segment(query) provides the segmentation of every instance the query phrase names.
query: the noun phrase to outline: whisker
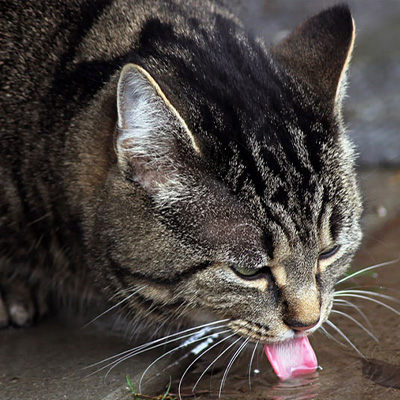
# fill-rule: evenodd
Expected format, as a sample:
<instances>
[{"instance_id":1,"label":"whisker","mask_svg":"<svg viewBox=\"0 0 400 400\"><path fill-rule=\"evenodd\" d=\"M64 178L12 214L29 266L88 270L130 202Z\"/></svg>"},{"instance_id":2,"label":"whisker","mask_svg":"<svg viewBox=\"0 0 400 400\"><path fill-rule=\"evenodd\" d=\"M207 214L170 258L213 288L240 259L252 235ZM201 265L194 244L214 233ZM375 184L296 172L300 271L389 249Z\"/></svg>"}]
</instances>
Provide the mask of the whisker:
<instances>
[{"instance_id":1,"label":"whisker","mask_svg":"<svg viewBox=\"0 0 400 400\"><path fill-rule=\"evenodd\" d=\"M342 299L335 299L332 301L336 304L340 306L346 306L354 308L363 318L372 330L372 328L373 328L371 323L368 318L362 310L357 306L349 301Z\"/></svg>"},{"instance_id":2,"label":"whisker","mask_svg":"<svg viewBox=\"0 0 400 400\"><path fill-rule=\"evenodd\" d=\"M400 301L397 299L391 296L386 295L379 293L371 291L360 290L358 289L354 290L348 289L350 290L344 290L338 291L334 293L334 298L336 294L356 293L357 295L358 293L375 296L378 297L393 301L394 302L400 303Z\"/></svg>"},{"instance_id":3,"label":"whisker","mask_svg":"<svg viewBox=\"0 0 400 400\"><path fill-rule=\"evenodd\" d=\"M335 324L328 320L325 322L334 329L340 336L344 338L344 339L357 353L359 355L363 358L365 358L365 357L351 341Z\"/></svg>"},{"instance_id":4,"label":"whisker","mask_svg":"<svg viewBox=\"0 0 400 400\"><path fill-rule=\"evenodd\" d=\"M219 392L219 397L221 397L222 390L225 384L227 377L232 366L235 361L246 346L248 343L250 339L251 338L246 338L239 348L235 353L228 364L225 370L223 377L221 381Z\"/></svg>"},{"instance_id":5,"label":"whisker","mask_svg":"<svg viewBox=\"0 0 400 400\"><path fill-rule=\"evenodd\" d=\"M216 329L216 327L211 327L213 325L226 322L230 319L222 319L224 320L215 321L205 324L190 328L183 331L177 332L163 337L144 344L138 346L132 349L126 350L122 352L85 367L82 369L88 369L104 363L110 360L114 359L130 352L138 351L143 349L154 345L161 342L164 344L171 343L169 342L164 342L171 338L176 337L176 340L182 339L189 336L193 335L197 332L192 333L197 330L199 332L204 328ZM188 333L188 332L192 332L190 335L184 335ZM222 325L223 328L226 325Z\"/></svg>"},{"instance_id":6,"label":"whisker","mask_svg":"<svg viewBox=\"0 0 400 400\"><path fill-rule=\"evenodd\" d=\"M103 312L99 315L94 318L82 327L82 329L84 329L90 325L103 316L119 306L128 300L140 291L147 287L147 285L145 285L135 290L128 296L116 304L112 306Z\"/></svg>"},{"instance_id":7,"label":"whisker","mask_svg":"<svg viewBox=\"0 0 400 400\"><path fill-rule=\"evenodd\" d=\"M180 348L186 347L191 344L200 340L204 339L204 335L213 330L227 327L224 325L214 327L210 328L210 327L206 328L194 333L190 333L167 341L159 343L150 347L144 348L143 349L133 350L127 354L120 358L104 366L96 372L98 372L104 369L109 367L111 369L107 372L106 377L107 377L109 372L118 365L122 362L126 361L128 359L141 354L148 351L152 350L183 339L188 337L189 339L180 345ZM211 335L220 333L216 332Z\"/></svg>"},{"instance_id":8,"label":"whisker","mask_svg":"<svg viewBox=\"0 0 400 400\"><path fill-rule=\"evenodd\" d=\"M332 310L331 312L336 314L341 315L349 319L357 325L362 329L373 339L377 342L379 342L378 338L373 334L358 321L354 318L346 313L336 310Z\"/></svg>"},{"instance_id":9,"label":"whisker","mask_svg":"<svg viewBox=\"0 0 400 400\"><path fill-rule=\"evenodd\" d=\"M259 344L259 342L258 340L254 347L250 360L249 365L249 387L251 390L251 373L252 365L255 353L257 348Z\"/></svg>"},{"instance_id":10,"label":"whisker","mask_svg":"<svg viewBox=\"0 0 400 400\"><path fill-rule=\"evenodd\" d=\"M392 307L376 299L361 295L350 293L345 293L343 294L339 294L338 297L351 297L363 299L373 302L382 306L388 309L394 313L398 315L400 315L400 312L395 309Z\"/></svg>"},{"instance_id":11,"label":"whisker","mask_svg":"<svg viewBox=\"0 0 400 400\"><path fill-rule=\"evenodd\" d=\"M201 352L201 354L193 360L183 373L180 379L178 387L178 395L180 400L182 400L181 393L181 388L183 381L184 378L190 369L201 357L214 348L220 344L234 336L237 333L232 333L232 334L222 339L207 349ZM193 387L192 392L195 391Z\"/></svg>"},{"instance_id":12,"label":"whisker","mask_svg":"<svg viewBox=\"0 0 400 400\"><path fill-rule=\"evenodd\" d=\"M348 280L364 273L370 270L376 269L382 267L390 265L397 263L400 259L400 255L397 259L367 267L353 273L343 278L336 283L337 285L344 282Z\"/></svg>"},{"instance_id":13,"label":"whisker","mask_svg":"<svg viewBox=\"0 0 400 400\"><path fill-rule=\"evenodd\" d=\"M155 364L160 360L166 356L173 353L174 352L187 346L188 345L186 342L182 344L156 358L146 369L142 374L141 378L139 382L139 392L143 391L142 390L142 384L144 377L151 367ZM209 336L202 337L198 339L192 341L190 344L198 342L208 338L214 337L216 338L221 334L225 333L230 332L230 329L221 332L217 332L209 335Z\"/></svg>"},{"instance_id":14,"label":"whisker","mask_svg":"<svg viewBox=\"0 0 400 400\"><path fill-rule=\"evenodd\" d=\"M221 357L231 348L238 342L243 338L241 337L240 337L232 343L209 364L205 369L197 380L195 384L192 389L192 393L193 392L202 378L211 366L214 365L217 360Z\"/></svg>"},{"instance_id":15,"label":"whisker","mask_svg":"<svg viewBox=\"0 0 400 400\"><path fill-rule=\"evenodd\" d=\"M346 347L346 345L337 339L332 335L329 333L325 327L322 326L318 329L321 329L323 332L329 339L334 341L340 345Z\"/></svg>"}]
</instances>

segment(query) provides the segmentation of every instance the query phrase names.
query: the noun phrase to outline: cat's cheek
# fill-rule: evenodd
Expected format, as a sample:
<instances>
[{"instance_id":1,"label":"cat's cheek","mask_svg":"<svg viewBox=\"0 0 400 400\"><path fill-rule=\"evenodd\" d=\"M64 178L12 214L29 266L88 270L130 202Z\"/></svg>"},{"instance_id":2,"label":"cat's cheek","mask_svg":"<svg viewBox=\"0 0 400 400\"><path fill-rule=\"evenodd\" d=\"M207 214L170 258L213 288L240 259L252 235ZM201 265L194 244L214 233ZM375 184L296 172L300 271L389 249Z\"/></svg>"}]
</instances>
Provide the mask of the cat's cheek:
<instances>
[{"instance_id":1,"label":"cat's cheek","mask_svg":"<svg viewBox=\"0 0 400 400\"><path fill-rule=\"evenodd\" d=\"M218 267L202 273L193 278L191 282L186 284L184 292L187 300L192 300L198 308L203 310L203 319L198 322L204 321L204 316L208 314L213 316L217 319L226 318L230 319L228 326L235 332L244 337L249 337L252 341L277 342L291 338L295 333L284 324L280 308L271 292L264 287L260 288L249 286L232 272L221 266L218 272ZM190 319L196 318L191 314Z\"/></svg>"},{"instance_id":2,"label":"cat's cheek","mask_svg":"<svg viewBox=\"0 0 400 400\"><path fill-rule=\"evenodd\" d=\"M321 315L319 324L312 331L316 330L324 323L329 319L329 316L333 306L333 301L334 299L333 294L333 290L328 293L322 293L321 300Z\"/></svg>"},{"instance_id":3,"label":"cat's cheek","mask_svg":"<svg viewBox=\"0 0 400 400\"><path fill-rule=\"evenodd\" d=\"M175 296L173 288L163 285L156 285L152 284L147 286L143 292L145 297L149 300L153 300L158 304L169 304L177 300L177 296Z\"/></svg>"}]
</instances>

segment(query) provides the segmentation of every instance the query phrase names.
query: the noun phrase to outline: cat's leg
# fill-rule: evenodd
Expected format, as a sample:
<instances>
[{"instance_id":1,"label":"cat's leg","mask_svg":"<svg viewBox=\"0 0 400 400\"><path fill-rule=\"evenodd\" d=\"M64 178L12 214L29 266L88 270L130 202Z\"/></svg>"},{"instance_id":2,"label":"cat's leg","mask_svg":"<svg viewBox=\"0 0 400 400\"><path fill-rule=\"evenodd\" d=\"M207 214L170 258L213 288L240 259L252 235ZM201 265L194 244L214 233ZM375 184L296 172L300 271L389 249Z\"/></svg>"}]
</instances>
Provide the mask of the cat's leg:
<instances>
[{"instance_id":1,"label":"cat's leg","mask_svg":"<svg viewBox=\"0 0 400 400\"><path fill-rule=\"evenodd\" d=\"M26 283L21 281L14 281L4 287L3 290L5 303L8 313L10 322L18 326L25 326L32 323L35 312L35 307L32 295L30 289Z\"/></svg>"},{"instance_id":2,"label":"cat's leg","mask_svg":"<svg viewBox=\"0 0 400 400\"><path fill-rule=\"evenodd\" d=\"M48 304L47 300L48 296L48 291L43 287L39 285L32 286L22 279L14 279L10 281L4 281L0 283L1 288L0 301L0 329L11 325L19 327L28 326L32 324L36 320L41 318L47 314L48 310Z\"/></svg>"}]
</instances>

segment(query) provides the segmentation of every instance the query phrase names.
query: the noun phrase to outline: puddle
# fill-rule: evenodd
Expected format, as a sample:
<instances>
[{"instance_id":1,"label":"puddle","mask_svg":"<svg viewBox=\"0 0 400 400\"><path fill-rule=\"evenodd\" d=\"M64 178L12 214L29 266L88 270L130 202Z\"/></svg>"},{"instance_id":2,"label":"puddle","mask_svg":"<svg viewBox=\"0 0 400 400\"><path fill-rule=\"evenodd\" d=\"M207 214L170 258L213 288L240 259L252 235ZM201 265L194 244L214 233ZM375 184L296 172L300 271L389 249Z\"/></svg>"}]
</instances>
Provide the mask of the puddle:
<instances>
[{"instance_id":1,"label":"puddle","mask_svg":"<svg viewBox=\"0 0 400 400\"><path fill-rule=\"evenodd\" d=\"M226 369L230 357L222 361L215 367L213 371L205 374L193 393L193 386L208 364L204 363L199 364L191 374L187 376L186 383L181 390L181 399L192 398L194 392L197 399L203 399L212 400L216 399L225 400L231 400L235 399L248 400L260 399L285 400L293 399L300 400L314 399L318 397L319 380L319 376L318 372L305 376L281 382L277 379L272 370L261 347L260 347L256 355L257 361L249 377L249 359L251 359L252 351L239 360L237 364L230 372L222 389L221 386ZM175 380L174 385L179 386L179 380ZM171 393L179 399L178 393Z\"/></svg>"},{"instance_id":2,"label":"puddle","mask_svg":"<svg viewBox=\"0 0 400 400\"><path fill-rule=\"evenodd\" d=\"M363 374L368 378L378 384L386 387L390 387L400 389L400 365L396 365L389 363L373 359L364 359L363 362Z\"/></svg>"}]
</instances>

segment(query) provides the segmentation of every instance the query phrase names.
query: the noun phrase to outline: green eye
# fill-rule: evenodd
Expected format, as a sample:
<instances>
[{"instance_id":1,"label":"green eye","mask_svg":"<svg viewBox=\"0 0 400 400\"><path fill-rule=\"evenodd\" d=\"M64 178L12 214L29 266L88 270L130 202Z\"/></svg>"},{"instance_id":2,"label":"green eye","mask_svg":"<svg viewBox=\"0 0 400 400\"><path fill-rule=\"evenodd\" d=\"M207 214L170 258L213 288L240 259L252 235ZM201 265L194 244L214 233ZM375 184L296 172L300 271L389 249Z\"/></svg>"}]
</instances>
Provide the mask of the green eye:
<instances>
[{"instance_id":1,"label":"green eye","mask_svg":"<svg viewBox=\"0 0 400 400\"><path fill-rule=\"evenodd\" d=\"M258 279L262 277L267 277L267 279L270 275L270 270L268 266L257 269L243 266L235 265L231 265L232 270L241 278L249 280Z\"/></svg>"},{"instance_id":2,"label":"green eye","mask_svg":"<svg viewBox=\"0 0 400 400\"><path fill-rule=\"evenodd\" d=\"M335 246L322 253L320 253L319 258L319 260L325 260L330 258L336 254L340 248L342 246L338 245L336 246Z\"/></svg>"},{"instance_id":3,"label":"green eye","mask_svg":"<svg viewBox=\"0 0 400 400\"><path fill-rule=\"evenodd\" d=\"M246 277L251 277L257 274L258 274L258 270L253 269L246 267L238 266L234 266L233 269L240 275Z\"/></svg>"}]
</instances>

